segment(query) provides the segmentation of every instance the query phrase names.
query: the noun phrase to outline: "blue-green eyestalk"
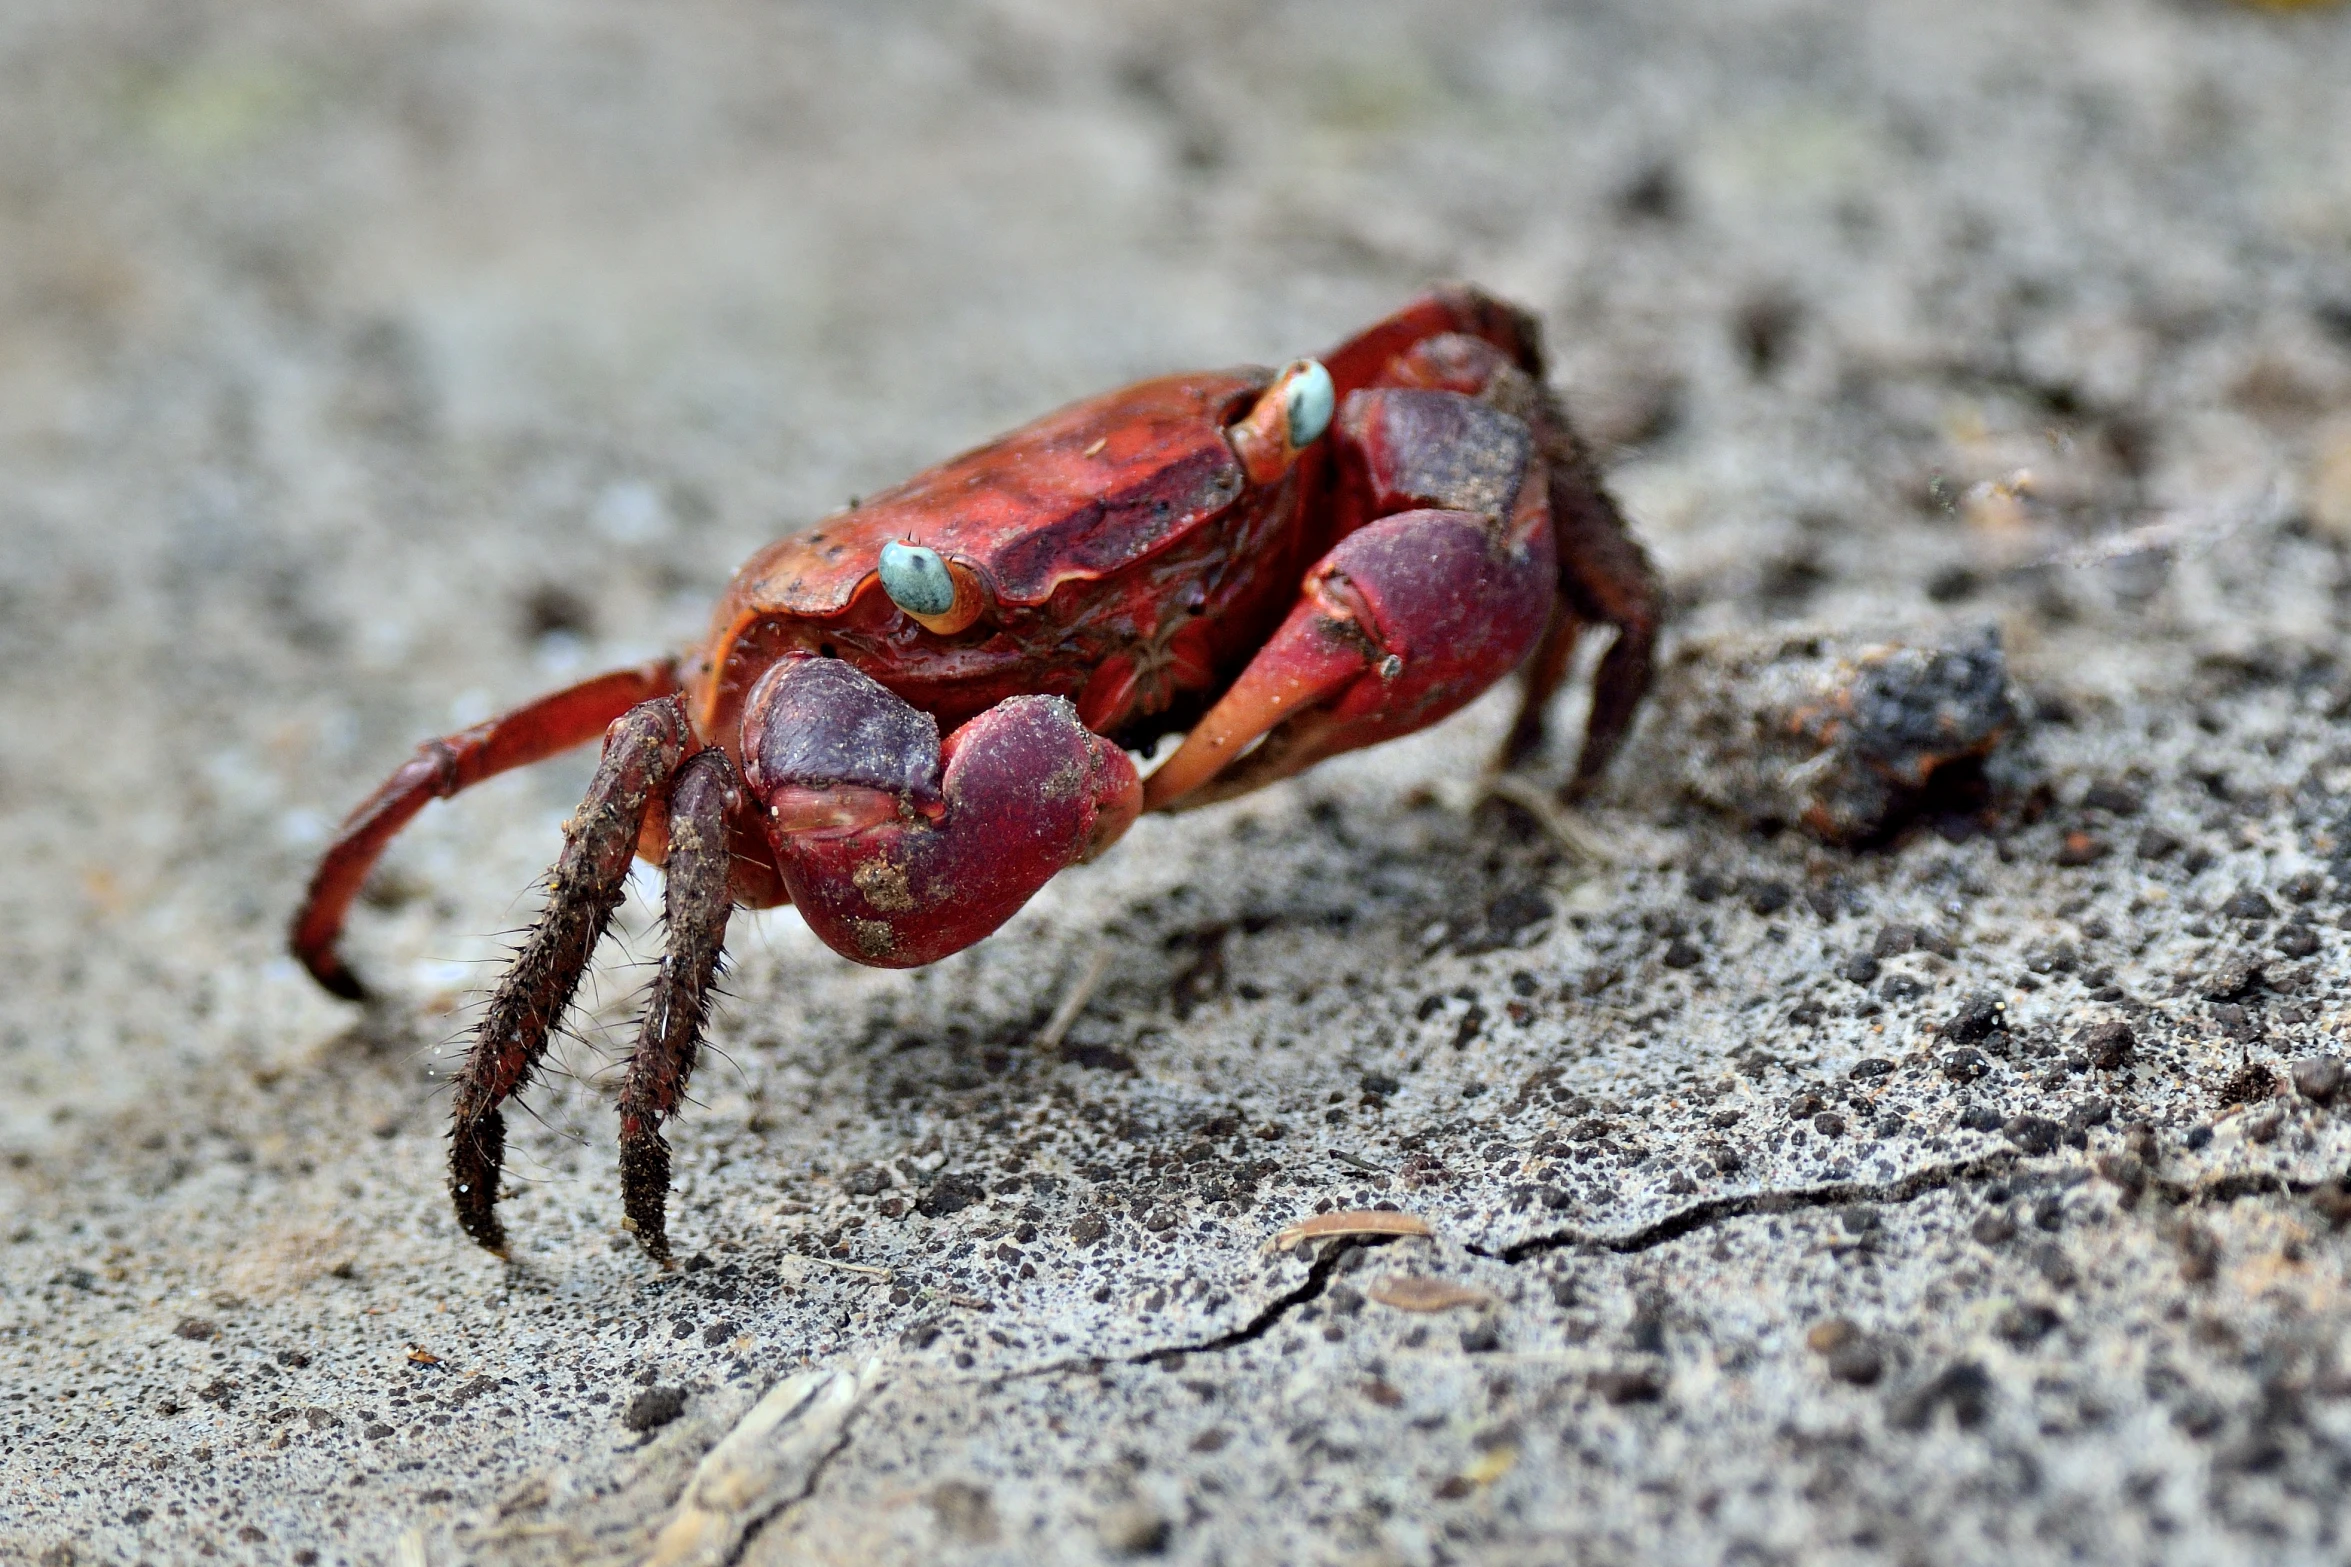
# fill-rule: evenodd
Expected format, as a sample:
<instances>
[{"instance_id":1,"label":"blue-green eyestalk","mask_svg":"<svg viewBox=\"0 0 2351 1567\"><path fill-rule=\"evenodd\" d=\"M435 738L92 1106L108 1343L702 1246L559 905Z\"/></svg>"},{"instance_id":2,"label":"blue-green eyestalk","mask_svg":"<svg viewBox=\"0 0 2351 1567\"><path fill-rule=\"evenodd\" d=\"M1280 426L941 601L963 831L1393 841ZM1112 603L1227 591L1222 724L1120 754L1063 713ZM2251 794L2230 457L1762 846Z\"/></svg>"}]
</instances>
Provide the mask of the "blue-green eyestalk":
<instances>
[{"instance_id":1,"label":"blue-green eyestalk","mask_svg":"<svg viewBox=\"0 0 2351 1567\"><path fill-rule=\"evenodd\" d=\"M929 630L943 635L961 631L977 619L985 604L985 594L970 569L950 562L930 547L894 541L882 546L876 568L884 592L900 610Z\"/></svg>"}]
</instances>

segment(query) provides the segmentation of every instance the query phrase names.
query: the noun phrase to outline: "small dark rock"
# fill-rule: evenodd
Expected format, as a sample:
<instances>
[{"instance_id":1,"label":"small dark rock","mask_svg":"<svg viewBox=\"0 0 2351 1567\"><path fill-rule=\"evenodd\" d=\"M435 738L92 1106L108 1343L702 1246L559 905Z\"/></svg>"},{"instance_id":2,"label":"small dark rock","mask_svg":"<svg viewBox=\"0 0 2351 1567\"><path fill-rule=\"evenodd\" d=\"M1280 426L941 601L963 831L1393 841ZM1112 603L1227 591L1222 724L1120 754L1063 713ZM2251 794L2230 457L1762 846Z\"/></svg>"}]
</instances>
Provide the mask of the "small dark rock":
<instances>
[{"instance_id":1,"label":"small dark rock","mask_svg":"<svg viewBox=\"0 0 2351 1567\"><path fill-rule=\"evenodd\" d=\"M1879 993L1885 1000L1897 1003L1908 1002L1926 994L1928 987L1921 979L1908 974L1896 973L1885 978L1879 989Z\"/></svg>"},{"instance_id":2,"label":"small dark rock","mask_svg":"<svg viewBox=\"0 0 2351 1567\"><path fill-rule=\"evenodd\" d=\"M2185 845L2180 837L2162 828L2150 826L2141 833L2136 846L2136 852L2139 858L2149 860L2162 860L2178 852Z\"/></svg>"},{"instance_id":3,"label":"small dark rock","mask_svg":"<svg viewBox=\"0 0 2351 1567\"><path fill-rule=\"evenodd\" d=\"M936 1218L954 1214L986 1200L986 1186L975 1176L958 1172L942 1175L916 1204L918 1211L928 1217Z\"/></svg>"},{"instance_id":4,"label":"small dark rock","mask_svg":"<svg viewBox=\"0 0 2351 1567\"><path fill-rule=\"evenodd\" d=\"M2021 1114L2009 1118L2002 1126L2002 1133L2023 1153L2036 1156L2049 1153L2058 1146L2062 1130L2058 1123L2043 1117Z\"/></svg>"},{"instance_id":5,"label":"small dark rock","mask_svg":"<svg viewBox=\"0 0 2351 1567\"><path fill-rule=\"evenodd\" d=\"M2110 850L2103 839L2088 831L2077 829L2068 832L2064 835L2054 856L2054 862L2058 867L2077 868L2094 864L2103 859Z\"/></svg>"},{"instance_id":6,"label":"small dark rock","mask_svg":"<svg viewBox=\"0 0 2351 1567\"><path fill-rule=\"evenodd\" d=\"M1868 1057L1857 1062L1850 1070L1849 1075L1852 1079L1865 1081L1878 1079L1890 1075L1895 1069L1894 1063L1886 1058Z\"/></svg>"},{"instance_id":7,"label":"small dark rock","mask_svg":"<svg viewBox=\"0 0 2351 1567\"><path fill-rule=\"evenodd\" d=\"M1824 1137L1837 1137L1843 1135L1846 1125L1844 1117L1836 1112L1824 1111L1813 1117L1812 1124L1815 1130Z\"/></svg>"},{"instance_id":8,"label":"small dark rock","mask_svg":"<svg viewBox=\"0 0 2351 1567\"><path fill-rule=\"evenodd\" d=\"M2222 903L2219 911L2223 916L2242 921L2267 920L2275 915L2275 907L2261 892L2251 888L2242 888Z\"/></svg>"},{"instance_id":9,"label":"small dark rock","mask_svg":"<svg viewBox=\"0 0 2351 1567\"><path fill-rule=\"evenodd\" d=\"M2306 870L2289 875L2279 883L2279 892L2296 904L2307 904L2316 900L2324 890L2324 879L2315 872Z\"/></svg>"},{"instance_id":10,"label":"small dark rock","mask_svg":"<svg viewBox=\"0 0 2351 1567\"><path fill-rule=\"evenodd\" d=\"M1703 960L1703 951L1685 938L1676 938L1668 946L1660 960L1668 969L1685 970L1693 967Z\"/></svg>"},{"instance_id":11,"label":"small dark rock","mask_svg":"<svg viewBox=\"0 0 2351 1567\"><path fill-rule=\"evenodd\" d=\"M1792 1119L1806 1119L1819 1113L1825 1108L1826 1102L1818 1092L1800 1091L1791 1097L1787 1106L1787 1112Z\"/></svg>"},{"instance_id":12,"label":"small dark rock","mask_svg":"<svg viewBox=\"0 0 2351 1567\"><path fill-rule=\"evenodd\" d=\"M1522 931L1550 918L1554 912L1554 905L1540 890L1518 889L1499 895L1488 908L1487 921L1493 939L1506 946Z\"/></svg>"},{"instance_id":13,"label":"small dark rock","mask_svg":"<svg viewBox=\"0 0 2351 1567\"><path fill-rule=\"evenodd\" d=\"M2013 1240L2017 1232L2017 1227L2012 1217L2002 1209L1990 1209L1978 1215L1969 1232L1978 1243L1988 1246L1999 1246Z\"/></svg>"},{"instance_id":14,"label":"small dark rock","mask_svg":"<svg viewBox=\"0 0 2351 1567\"><path fill-rule=\"evenodd\" d=\"M2212 1128L2207 1125L2199 1125L2191 1128L2183 1137L2184 1146L2191 1151L2201 1150L2212 1142L2214 1134Z\"/></svg>"},{"instance_id":15,"label":"small dark rock","mask_svg":"<svg viewBox=\"0 0 2351 1567\"><path fill-rule=\"evenodd\" d=\"M1856 953L1844 961L1837 970L1840 977L1857 985L1867 986L1878 978L1881 967L1879 960L1869 952Z\"/></svg>"},{"instance_id":16,"label":"small dark rock","mask_svg":"<svg viewBox=\"0 0 2351 1567\"><path fill-rule=\"evenodd\" d=\"M1945 1037L1957 1043L1973 1043L1981 1040L2002 1026L2005 1016L2005 1003L1998 995L1988 992L1977 992L1967 997L1962 1003L1959 1011L1943 1024L1942 1031Z\"/></svg>"},{"instance_id":17,"label":"small dark rock","mask_svg":"<svg viewBox=\"0 0 2351 1567\"><path fill-rule=\"evenodd\" d=\"M1495 1352L1501 1348L1501 1339L1498 1329L1490 1324L1483 1324L1463 1330L1459 1336L1461 1348L1466 1353L1478 1354Z\"/></svg>"},{"instance_id":18,"label":"small dark rock","mask_svg":"<svg viewBox=\"0 0 2351 1567\"><path fill-rule=\"evenodd\" d=\"M2219 1242L2211 1231L2191 1221L2184 1221L2176 1229L2174 1239L2181 1255L2180 1274L2184 1281L2193 1284L2207 1283L2216 1276L2221 1252Z\"/></svg>"},{"instance_id":19,"label":"small dark rock","mask_svg":"<svg viewBox=\"0 0 2351 1567\"><path fill-rule=\"evenodd\" d=\"M1090 1246L1100 1241L1108 1234L1109 1224L1103 1216L1093 1213L1079 1215L1071 1224L1069 1233L1073 1243L1081 1247Z\"/></svg>"},{"instance_id":20,"label":"small dark rock","mask_svg":"<svg viewBox=\"0 0 2351 1567\"><path fill-rule=\"evenodd\" d=\"M1971 1047L1949 1051L1938 1062L1939 1069L1946 1078L1955 1083L1972 1083L1984 1077L1990 1071L1990 1062L1983 1052Z\"/></svg>"},{"instance_id":21,"label":"small dark rock","mask_svg":"<svg viewBox=\"0 0 2351 1567\"><path fill-rule=\"evenodd\" d=\"M1880 1218L1875 1208L1865 1204L1852 1204L1840 1211L1840 1223L1849 1234L1862 1235L1879 1228Z\"/></svg>"},{"instance_id":22,"label":"small dark rock","mask_svg":"<svg viewBox=\"0 0 2351 1567\"><path fill-rule=\"evenodd\" d=\"M1395 1095L1402 1085L1398 1079L1383 1073L1371 1072L1364 1075L1361 1080L1362 1091L1366 1094L1384 1099Z\"/></svg>"},{"instance_id":23,"label":"small dark rock","mask_svg":"<svg viewBox=\"0 0 2351 1567\"><path fill-rule=\"evenodd\" d=\"M207 1319L189 1317L180 1319L173 1329L174 1335L183 1339L200 1342L211 1340L217 1336L219 1331L217 1323Z\"/></svg>"},{"instance_id":24,"label":"small dark rock","mask_svg":"<svg viewBox=\"0 0 2351 1567\"><path fill-rule=\"evenodd\" d=\"M2054 1232L2062 1228L2064 1217L2063 1200L2058 1194L2044 1194L2034 1203L2033 1218L2036 1227L2046 1232Z\"/></svg>"},{"instance_id":25,"label":"small dark rock","mask_svg":"<svg viewBox=\"0 0 2351 1567\"><path fill-rule=\"evenodd\" d=\"M2068 1120L2089 1127L2106 1126L2111 1120L2113 1108L2111 1102L2102 1098L2088 1098L2078 1102Z\"/></svg>"},{"instance_id":26,"label":"small dark rock","mask_svg":"<svg viewBox=\"0 0 2351 1567\"><path fill-rule=\"evenodd\" d=\"M2278 1086L2275 1074L2265 1064L2247 1061L2220 1084L2217 1101L2223 1106L2258 1103L2275 1096Z\"/></svg>"},{"instance_id":27,"label":"small dark rock","mask_svg":"<svg viewBox=\"0 0 2351 1567\"><path fill-rule=\"evenodd\" d=\"M1825 1367L1832 1379L1856 1386L1872 1386L1879 1380L1883 1371L1883 1357L1878 1345L1866 1338L1859 1338L1840 1346L1828 1354Z\"/></svg>"},{"instance_id":28,"label":"small dark rock","mask_svg":"<svg viewBox=\"0 0 2351 1567\"><path fill-rule=\"evenodd\" d=\"M2282 926L2273 937L2272 944L2281 955L2291 959L2299 959L2313 956L2319 951L2321 943L2315 930L2305 923L2289 923Z\"/></svg>"},{"instance_id":29,"label":"small dark rock","mask_svg":"<svg viewBox=\"0 0 2351 1567\"><path fill-rule=\"evenodd\" d=\"M841 1180L842 1189L850 1195L873 1196L887 1190L891 1183L889 1175L879 1168L870 1166L857 1166L843 1173Z\"/></svg>"},{"instance_id":30,"label":"small dark rock","mask_svg":"<svg viewBox=\"0 0 2351 1567\"><path fill-rule=\"evenodd\" d=\"M1609 1404L1618 1405L1660 1401L1665 1391L1665 1383L1659 1372L1649 1367L1614 1369L1593 1373L1589 1383Z\"/></svg>"},{"instance_id":31,"label":"small dark rock","mask_svg":"<svg viewBox=\"0 0 2351 1567\"><path fill-rule=\"evenodd\" d=\"M1100 1516L1096 1528L1102 1547L1113 1556L1157 1556L1165 1553L1172 1539L1172 1523L1154 1508L1140 1500L1112 1506Z\"/></svg>"},{"instance_id":32,"label":"small dark rock","mask_svg":"<svg viewBox=\"0 0 2351 1567\"><path fill-rule=\"evenodd\" d=\"M1984 1106L1970 1105L1962 1110L1958 1117L1958 1125L1966 1130L1982 1133L1987 1133L1999 1130L2002 1125L2002 1118L1996 1111Z\"/></svg>"},{"instance_id":33,"label":"small dark rock","mask_svg":"<svg viewBox=\"0 0 2351 1567\"><path fill-rule=\"evenodd\" d=\"M631 1399L622 1416L622 1423L628 1429L641 1434L652 1432L673 1422L683 1414L687 1396L681 1387L655 1386L644 1390Z\"/></svg>"},{"instance_id":34,"label":"small dark rock","mask_svg":"<svg viewBox=\"0 0 2351 1567\"><path fill-rule=\"evenodd\" d=\"M1908 953L1920 945L1920 934L1917 928L1908 924L1890 923L1880 928L1873 941L1872 952L1875 957L1884 958Z\"/></svg>"},{"instance_id":35,"label":"small dark rock","mask_svg":"<svg viewBox=\"0 0 2351 1567\"><path fill-rule=\"evenodd\" d=\"M1937 1411L1948 1406L1961 1429L1971 1429L1981 1424L1988 1413L1994 1383L1983 1367L1971 1362L1960 1362L1950 1366L1932 1380L1897 1399L1889 1410L1889 1421L1899 1429L1919 1432L1931 1424Z\"/></svg>"},{"instance_id":36,"label":"small dark rock","mask_svg":"<svg viewBox=\"0 0 2351 1567\"><path fill-rule=\"evenodd\" d=\"M2086 808L2105 811L2117 816L2136 816L2143 808L2143 800L2139 793L2129 785L2119 781L2102 779L2093 783L2085 793L2081 804Z\"/></svg>"},{"instance_id":37,"label":"small dark rock","mask_svg":"<svg viewBox=\"0 0 2351 1567\"><path fill-rule=\"evenodd\" d=\"M2294 1062L2290 1074L2296 1090L2303 1098L2322 1105L2331 1103L2340 1091L2344 1082L2345 1068L2341 1058L2333 1056L2317 1056Z\"/></svg>"},{"instance_id":38,"label":"small dark rock","mask_svg":"<svg viewBox=\"0 0 2351 1567\"><path fill-rule=\"evenodd\" d=\"M2187 1435L2200 1440L2208 1438L2220 1430L2226 1424L2226 1413L2218 1404L2209 1399L2198 1396L2192 1396L2175 1407L2171 1417L2173 1424Z\"/></svg>"},{"instance_id":39,"label":"small dark rock","mask_svg":"<svg viewBox=\"0 0 2351 1567\"><path fill-rule=\"evenodd\" d=\"M1748 890L1747 901L1749 907L1756 915L1768 917L1781 911L1792 901L1793 894L1785 884L1773 880L1754 883Z\"/></svg>"},{"instance_id":40,"label":"small dark rock","mask_svg":"<svg viewBox=\"0 0 2351 1567\"><path fill-rule=\"evenodd\" d=\"M2262 977L2261 965L2240 956L2225 962L2206 979L2202 991L2207 1000L2228 1001L2244 996L2258 986Z\"/></svg>"},{"instance_id":41,"label":"small dark rock","mask_svg":"<svg viewBox=\"0 0 2351 1567\"><path fill-rule=\"evenodd\" d=\"M2025 1348L2037 1343L2062 1323L2059 1315L2049 1307L2036 1304L2011 1305L2002 1311L1993 1324L1994 1335L2015 1347Z\"/></svg>"},{"instance_id":42,"label":"small dark rock","mask_svg":"<svg viewBox=\"0 0 2351 1567\"><path fill-rule=\"evenodd\" d=\"M2137 1047L2136 1036L2128 1024L2118 1019L2092 1024L2076 1033L2072 1045L2085 1056L2089 1065L2105 1071L2117 1070L2130 1059Z\"/></svg>"}]
</instances>

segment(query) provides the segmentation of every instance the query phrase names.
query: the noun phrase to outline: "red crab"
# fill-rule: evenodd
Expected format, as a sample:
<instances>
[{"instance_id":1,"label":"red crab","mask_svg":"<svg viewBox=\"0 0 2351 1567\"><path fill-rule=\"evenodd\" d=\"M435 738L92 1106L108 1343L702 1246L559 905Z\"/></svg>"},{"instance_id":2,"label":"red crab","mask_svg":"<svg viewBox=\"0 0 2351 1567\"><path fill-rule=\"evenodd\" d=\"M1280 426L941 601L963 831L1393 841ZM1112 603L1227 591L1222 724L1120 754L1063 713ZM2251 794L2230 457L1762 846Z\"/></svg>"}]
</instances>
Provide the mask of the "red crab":
<instances>
[{"instance_id":1,"label":"red crab","mask_svg":"<svg viewBox=\"0 0 2351 1567\"><path fill-rule=\"evenodd\" d=\"M993 932L1058 871L1107 849L1143 810L1180 809L1256 789L1330 756L1430 726L1524 665L1525 697L1502 762L1521 762L1541 747L1545 709L1587 624L1612 626L1570 795L1592 784L1622 737L1649 680L1661 599L1656 580L1548 389L1536 321L1482 291L1439 289L1315 361L1154 379L1071 406L761 550L732 579L703 644L680 659L605 674L423 747L347 819L315 872L291 935L293 951L327 990L357 1000L364 991L336 950L345 916L373 861L425 802L603 736L602 760L550 877L544 912L494 991L455 1086L451 1186L461 1224L485 1248L504 1254L497 1203L506 1100L528 1080L612 916L633 856L665 867L666 944L620 1099L624 1224L663 1262L670 1155L662 1133L693 1067L731 908L793 904L828 945L860 963L901 968L937 961ZM1183 742L1146 778L1128 756L1177 731Z\"/></svg>"}]
</instances>

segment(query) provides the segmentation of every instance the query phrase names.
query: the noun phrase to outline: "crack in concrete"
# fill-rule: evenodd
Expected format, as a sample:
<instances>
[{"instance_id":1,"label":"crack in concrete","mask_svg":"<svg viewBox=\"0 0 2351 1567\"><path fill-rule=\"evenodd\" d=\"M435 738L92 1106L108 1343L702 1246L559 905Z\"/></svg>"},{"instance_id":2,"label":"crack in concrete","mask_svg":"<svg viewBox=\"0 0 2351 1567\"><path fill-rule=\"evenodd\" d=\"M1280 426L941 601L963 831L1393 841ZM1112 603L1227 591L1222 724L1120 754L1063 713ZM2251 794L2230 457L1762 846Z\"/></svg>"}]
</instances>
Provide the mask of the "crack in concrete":
<instances>
[{"instance_id":1,"label":"crack in concrete","mask_svg":"<svg viewBox=\"0 0 2351 1567\"><path fill-rule=\"evenodd\" d=\"M1472 1254L1513 1265L1528 1258L1570 1248L1597 1249L1620 1255L1639 1254L1732 1219L1842 1206L1858 1202L1902 1204L1929 1193L2012 1171L2021 1156L2004 1149L1953 1164L1925 1167L1889 1182L1875 1183L1847 1181L1794 1191L1771 1190L1729 1195L1683 1208L1629 1234L1614 1236L1570 1229L1530 1238L1493 1251L1469 1246Z\"/></svg>"}]
</instances>

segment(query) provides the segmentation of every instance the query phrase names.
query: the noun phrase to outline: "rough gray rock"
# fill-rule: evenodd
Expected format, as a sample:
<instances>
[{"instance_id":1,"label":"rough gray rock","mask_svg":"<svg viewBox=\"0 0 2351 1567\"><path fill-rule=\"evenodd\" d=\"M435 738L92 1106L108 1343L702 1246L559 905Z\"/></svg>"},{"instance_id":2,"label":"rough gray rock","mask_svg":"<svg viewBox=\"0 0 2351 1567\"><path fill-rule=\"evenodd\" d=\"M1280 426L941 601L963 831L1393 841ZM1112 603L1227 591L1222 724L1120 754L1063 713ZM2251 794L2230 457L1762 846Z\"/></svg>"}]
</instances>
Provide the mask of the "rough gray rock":
<instances>
[{"instance_id":1,"label":"rough gray rock","mask_svg":"<svg viewBox=\"0 0 2351 1567\"><path fill-rule=\"evenodd\" d=\"M2351 1126L2309 1061L2341 1054L2351 706L2351 201L2345 16L2183 3L1105 6L79 5L33 0L0 11L0 846L18 894L0 955L0 1560L1294 1562L2338 1560L2351 1398L2342 1349ZM977 949L913 974L846 966L786 914L739 918L731 990L677 1142L676 1273L653 1272L620 1230L609 1090L641 969L612 963L514 1138L511 1267L464 1243L444 1196L441 1071L585 781L584 758L497 781L421 819L373 885L352 945L386 999L364 1012L325 999L278 953L282 925L326 825L430 731L693 637L728 570L762 540L1067 398L1170 366L1280 360L1339 337L1437 274L1477 277L1544 314L1567 393L1668 576L1689 657L1802 625L1919 641L1960 619L1998 627L2034 767L2013 814L1935 818L1853 851L1694 808L1669 769L1625 765L1583 823L1603 865L1475 786L1508 701L1258 797L1141 827ZM1305 1215L1388 1204L1426 1220L1429 1237L1267 1245ZM1082 975L1100 980L1050 1051L1037 1040ZM649 882L620 916L634 955L651 950Z\"/></svg>"}]
</instances>

